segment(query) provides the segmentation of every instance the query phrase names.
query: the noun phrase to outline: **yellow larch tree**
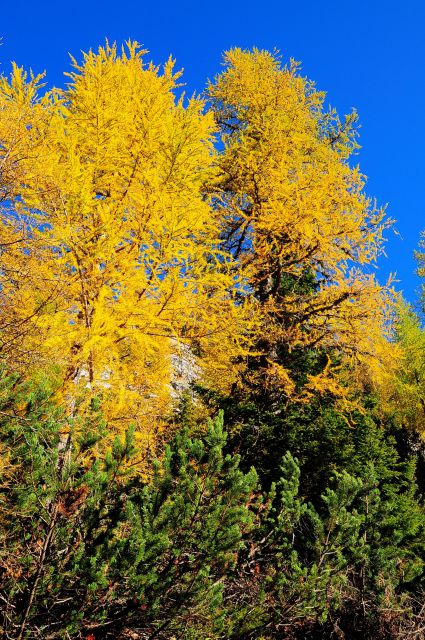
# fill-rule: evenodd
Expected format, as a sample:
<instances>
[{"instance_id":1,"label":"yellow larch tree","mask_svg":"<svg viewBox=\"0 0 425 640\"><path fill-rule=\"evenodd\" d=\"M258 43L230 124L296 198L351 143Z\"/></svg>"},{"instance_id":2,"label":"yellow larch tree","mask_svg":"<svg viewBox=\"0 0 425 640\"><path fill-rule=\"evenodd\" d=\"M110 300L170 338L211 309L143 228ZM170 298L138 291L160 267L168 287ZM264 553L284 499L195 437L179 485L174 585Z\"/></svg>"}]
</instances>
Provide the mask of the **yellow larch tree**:
<instances>
[{"instance_id":1,"label":"yellow larch tree","mask_svg":"<svg viewBox=\"0 0 425 640\"><path fill-rule=\"evenodd\" d=\"M13 199L16 186L22 183L23 177L21 160L24 156L23 139L26 135L31 122L37 117L32 106L41 77L32 77L27 81L27 75L14 65L10 85L0 80L2 87L0 94L0 125L1 129L0 148L0 209L2 222L0 226L0 252L1 256L0 289L1 312L0 317L1 354L12 353L14 362L20 361L24 353L30 353L28 336L33 331L20 312L20 304L10 303L10 291L21 301L26 296L31 297L34 293L28 276L31 272L29 254L17 262L11 257L17 254L21 255L28 235L26 226L19 223L13 204ZM26 340L22 340L25 334Z\"/></svg>"},{"instance_id":2,"label":"yellow larch tree","mask_svg":"<svg viewBox=\"0 0 425 640\"><path fill-rule=\"evenodd\" d=\"M391 291L377 282L371 269L382 249L382 232L391 222L364 192L365 179L356 166L351 166L349 160L356 148L355 113L340 121L335 111L324 108L325 95L299 73L296 63L282 69L279 56L263 51L234 49L226 54L224 70L209 87L209 95L217 124L221 131L223 148L217 160L215 179L211 184L215 207L221 218L221 231L224 247L231 252L250 283L263 320L259 344L268 358L269 371L291 394L295 386L288 370L273 357L279 345L285 345L287 349L312 347L333 349L351 363L366 365L372 377L379 376L388 342L384 339L390 328ZM312 387L328 387L321 373L317 380L311 380ZM332 376L332 366L325 370L327 380Z\"/></svg>"},{"instance_id":3,"label":"yellow larch tree","mask_svg":"<svg viewBox=\"0 0 425 640\"><path fill-rule=\"evenodd\" d=\"M378 388L379 392L380 407L383 415L391 417L398 424L424 435L425 431L425 332L420 319L411 306L406 303L400 296L397 304L393 348L393 358L388 361L383 379Z\"/></svg>"},{"instance_id":4,"label":"yellow larch tree","mask_svg":"<svg viewBox=\"0 0 425 640\"><path fill-rule=\"evenodd\" d=\"M55 365L66 398L76 397L82 387L89 395L101 393L108 420L119 428L130 422L138 423L140 438L148 444L170 406L171 359L183 346L204 353L201 375L209 376L208 354L221 353L221 369L244 350L242 323L245 305L234 301L238 288L230 256L219 247L217 221L203 190L214 156L213 138L215 127L212 115L205 112L201 99L176 99L174 92L179 76L170 60L162 70L143 61L144 52L133 42L121 51L109 45L84 55L82 65L75 62L66 90L53 90L37 98L37 78L27 79L23 71L15 67L10 80L3 78L0 84L0 160L16 164L16 176L2 212L2 238L24 238L24 242L3 246L1 299L4 319L14 316L14 332L6 319L2 329L3 351L19 345L20 361L28 367ZM16 326L23 327L18 340Z\"/></svg>"},{"instance_id":5,"label":"yellow larch tree","mask_svg":"<svg viewBox=\"0 0 425 640\"><path fill-rule=\"evenodd\" d=\"M393 348L397 350L393 358L387 365L385 378L379 387L381 408L385 414L391 416L397 423L425 435L425 332L423 322L423 316L425 297L425 288L422 282L420 308L419 313L400 296L397 305ZM425 275L425 234L421 233L419 248L414 254L418 265L417 272L423 283Z\"/></svg>"}]
</instances>

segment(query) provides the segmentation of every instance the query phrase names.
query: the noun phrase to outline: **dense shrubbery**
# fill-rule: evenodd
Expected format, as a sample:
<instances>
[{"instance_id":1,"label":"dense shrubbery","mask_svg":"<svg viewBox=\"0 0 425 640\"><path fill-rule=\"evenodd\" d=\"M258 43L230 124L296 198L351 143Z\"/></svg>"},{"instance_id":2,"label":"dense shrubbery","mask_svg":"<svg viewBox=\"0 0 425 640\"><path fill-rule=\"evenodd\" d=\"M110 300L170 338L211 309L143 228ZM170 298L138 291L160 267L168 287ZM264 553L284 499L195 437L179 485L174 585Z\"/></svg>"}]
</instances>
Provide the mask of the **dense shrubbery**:
<instances>
[{"instance_id":1,"label":"dense shrubbery","mask_svg":"<svg viewBox=\"0 0 425 640\"><path fill-rule=\"evenodd\" d=\"M425 513L415 480L416 457L398 451L396 441L368 415L360 416L356 428L346 426L330 405L307 416L305 407L295 420L296 408L270 425L267 445L233 454L219 414L202 437L191 436L184 425L154 467L152 477L143 478L131 469L138 459L131 432L88 466L87 456L103 439L106 427L95 404L81 425L75 420L73 442L62 440L67 420L50 399L51 390L41 384L29 386L4 375L1 384L1 441L2 459L1 522L1 611L5 637L184 638L399 637L420 625L424 565ZM254 469L243 471L257 449L262 473L258 476ZM260 438L267 420L265 413L259 422ZM252 430L249 420L239 428ZM303 433L297 444L296 433Z\"/></svg>"}]
</instances>

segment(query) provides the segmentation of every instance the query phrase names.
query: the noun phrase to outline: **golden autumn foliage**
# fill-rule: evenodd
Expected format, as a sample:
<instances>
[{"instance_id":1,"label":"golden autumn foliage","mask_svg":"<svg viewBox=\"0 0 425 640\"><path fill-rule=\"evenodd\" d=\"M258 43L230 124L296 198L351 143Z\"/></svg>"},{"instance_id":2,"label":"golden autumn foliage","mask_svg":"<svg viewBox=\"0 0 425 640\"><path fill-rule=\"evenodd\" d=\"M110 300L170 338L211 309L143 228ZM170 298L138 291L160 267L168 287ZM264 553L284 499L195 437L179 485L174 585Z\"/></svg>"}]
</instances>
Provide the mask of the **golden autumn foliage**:
<instances>
[{"instance_id":1,"label":"golden autumn foliage","mask_svg":"<svg viewBox=\"0 0 425 640\"><path fill-rule=\"evenodd\" d=\"M395 325L395 340L393 346L393 358L387 362L386 372L379 389L380 403L384 414L393 416L397 423L425 435L425 333L418 316L411 307L400 299L398 303Z\"/></svg>"},{"instance_id":2,"label":"golden autumn foliage","mask_svg":"<svg viewBox=\"0 0 425 640\"><path fill-rule=\"evenodd\" d=\"M235 281L226 264L228 259L218 247L216 222L201 191L214 155L212 115L203 113L203 103L194 97L185 104L172 95L179 75L174 73L171 60L162 70L143 63L143 52L133 43L120 56L113 45L85 55L81 66L75 62L66 91L54 90L37 99L35 78L26 83L25 73L15 67L10 82L3 77L0 88L2 111L0 130L3 159L13 157L19 171L13 185L13 199L3 209L3 234L26 237L23 244L3 245L2 305L5 319L13 316L14 326L25 326L25 339L20 347L22 361L35 354L44 367L47 360L60 364L66 392L71 394L76 381L104 395L110 420L139 420L145 427L168 409L171 354L179 349L179 340L208 351L218 340L220 350L225 345L227 359L241 352L240 329L236 329L243 307L236 308L232 299ZM3 324L4 347L18 344L18 337Z\"/></svg>"},{"instance_id":3,"label":"golden autumn foliage","mask_svg":"<svg viewBox=\"0 0 425 640\"><path fill-rule=\"evenodd\" d=\"M220 213L225 248L232 252L256 292L264 324L263 329L271 344L284 343L293 348L300 345L334 348L348 356L350 360L379 366L376 349L386 328L391 292L379 285L372 274L362 267L374 264L382 249L382 232L391 222L364 193L365 177L347 162L357 147L355 133L356 114L351 114L342 124L334 111L326 111L324 105L325 95L298 74L296 63L282 69L278 56L262 51L248 52L236 49L226 54L224 71L208 89L216 119L222 131L224 150L217 160L217 172L214 186L216 207Z\"/></svg>"},{"instance_id":4,"label":"golden autumn foliage","mask_svg":"<svg viewBox=\"0 0 425 640\"><path fill-rule=\"evenodd\" d=\"M393 416L397 423L425 435L425 333L421 316L416 313L413 307L406 303L400 296L397 302L394 326L394 338L392 346L393 357L387 361L385 376L379 386L380 403L384 414ZM423 279L425 275L425 236L422 232L418 251L414 252L418 265L417 273ZM421 301L422 313L424 309L424 287L422 283L422 296Z\"/></svg>"},{"instance_id":5,"label":"golden autumn foliage","mask_svg":"<svg viewBox=\"0 0 425 640\"><path fill-rule=\"evenodd\" d=\"M263 345L285 343L289 348L317 346L334 350L352 364L364 366L372 378L380 376L391 302L388 289L379 285L366 266L373 265L382 248L382 233L389 222L364 192L365 177L348 161L356 146L353 113L342 124L334 111L325 111L323 94L298 73L296 65L282 69L279 58L266 52L233 50L226 55L224 71L208 89L209 105L197 98L175 97L179 79L171 60L161 69L145 62L138 44L130 43L121 52L109 45L84 55L81 65L74 61L67 88L40 92L41 77L29 77L15 66L10 79L0 79L1 247L1 352L27 371L54 366L67 402L81 394L102 394L105 412L111 424L138 423L140 438L149 446L170 407L174 358L191 352L196 361L196 375L213 388L227 391L245 365L247 353L261 349L268 357L269 377L291 395L296 388L290 374ZM324 389L338 394L333 367L328 367L308 385L311 393ZM215 145L218 132L222 134L222 145Z\"/></svg>"}]
</instances>

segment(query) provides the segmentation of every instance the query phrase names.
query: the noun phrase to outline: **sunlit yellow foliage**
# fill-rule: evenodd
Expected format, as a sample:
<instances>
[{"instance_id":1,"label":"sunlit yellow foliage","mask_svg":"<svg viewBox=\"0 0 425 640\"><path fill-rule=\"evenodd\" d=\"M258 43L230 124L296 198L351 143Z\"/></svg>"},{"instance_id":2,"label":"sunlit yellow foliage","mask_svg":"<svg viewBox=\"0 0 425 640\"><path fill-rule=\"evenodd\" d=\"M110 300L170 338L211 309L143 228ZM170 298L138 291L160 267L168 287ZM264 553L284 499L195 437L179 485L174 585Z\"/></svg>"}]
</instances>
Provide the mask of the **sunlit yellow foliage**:
<instances>
[{"instance_id":1,"label":"sunlit yellow foliage","mask_svg":"<svg viewBox=\"0 0 425 640\"><path fill-rule=\"evenodd\" d=\"M398 307L396 326L396 340L394 346L394 357L388 364L385 375L379 388L381 404L384 413L393 416L398 423L421 433L425 435L425 333L418 317L410 306L400 300Z\"/></svg>"},{"instance_id":2,"label":"sunlit yellow foliage","mask_svg":"<svg viewBox=\"0 0 425 640\"><path fill-rule=\"evenodd\" d=\"M263 319L261 334L263 342L265 334L271 345L283 343L293 347L301 345L333 348L349 357L351 363L365 362L378 369L376 346L387 329L387 309L391 302L390 292L378 284L372 274L363 269L374 262L382 249L382 231L391 222L385 220L384 213L363 192L365 180L358 168L350 166L348 159L357 146L354 127L357 115L351 114L342 124L334 111L324 111L325 95L298 74L296 64L282 69L278 56L262 51L247 52L235 48L226 55L224 71L208 89L216 119L222 131L224 150L217 160L216 180L212 187L215 194L215 204L221 216L224 244L233 254L255 290Z\"/></svg>"},{"instance_id":3,"label":"sunlit yellow foliage","mask_svg":"<svg viewBox=\"0 0 425 640\"><path fill-rule=\"evenodd\" d=\"M176 362L185 360L189 379L201 378L210 387L227 392L255 353L264 360L267 371L261 383L280 387L287 398L298 392L290 371L275 356L280 344L288 349L318 347L336 352L339 364L378 384L387 351L391 300L388 289L379 285L368 269L382 249L382 233L388 222L364 192L364 176L347 162L356 147L353 113L341 124L335 112L324 110L324 94L299 75L296 64L281 69L279 58L266 52L233 50L227 54L224 71L209 88L210 109L199 98L176 98L179 76L171 60L161 69L143 61L144 52L133 42L121 51L109 45L84 55L81 65L74 60L66 90L39 91L42 77L31 77L14 65L10 79L0 78L1 252L1 352L20 368L30 372L55 366L65 402L73 406L83 396L101 395L107 419L118 428L136 420L139 442L150 448L175 395L172 390ZM321 374L309 377L303 397L327 391L341 395L338 370L329 364ZM216 134L221 131L223 144L215 148Z\"/></svg>"},{"instance_id":4,"label":"sunlit yellow foliage","mask_svg":"<svg viewBox=\"0 0 425 640\"><path fill-rule=\"evenodd\" d=\"M66 91L54 90L37 99L37 79L27 80L23 71L15 67L10 80L3 78L0 85L2 159L6 163L12 155L18 170L3 213L2 237L14 239L23 236L24 243L3 245L2 265L3 349L11 345L22 362L56 362L62 366L65 397L74 397L79 386L104 396L104 408L111 424L137 420L141 427L139 437L149 442L159 420L170 408L170 356L183 343L194 345L204 356L202 371L209 375L209 356L220 350L223 370L233 357L244 352L241 325L243 305L234 305L233 297L238 283L229 267L229 258L218 246L217 223L202 190L212 163L214 125L212 115L203 113L203 103L197 98L176 101L173 92L179 76L170 60L163 69L143 64L143 52L133 43L120 53L111 45L85 55L82 65L75 62ZM23 342L19 341L16 329L22 327Z\"/></svg>"}]
</instances>

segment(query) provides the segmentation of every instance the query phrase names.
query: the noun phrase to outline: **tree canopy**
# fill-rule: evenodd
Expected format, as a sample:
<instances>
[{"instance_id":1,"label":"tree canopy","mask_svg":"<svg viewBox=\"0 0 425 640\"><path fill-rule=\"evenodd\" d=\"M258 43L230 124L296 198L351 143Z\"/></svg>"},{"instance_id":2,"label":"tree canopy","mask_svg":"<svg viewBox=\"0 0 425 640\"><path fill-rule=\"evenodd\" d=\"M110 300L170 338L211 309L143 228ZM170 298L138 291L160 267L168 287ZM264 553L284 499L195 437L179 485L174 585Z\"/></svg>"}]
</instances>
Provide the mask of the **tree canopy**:
<instances>
[{"instance_id":1,"label":"tree canopy","mask_svg":"<svg viewBox=\"0 0 425 640\"><path fill-rule=\"evenodd\" d=\"M2 182L2 351L14 353L14 362L25 368L54 366L65 397L74 397L82 385L103 394L109 417L119 424L137 420L148 441L169 407L172 378L171 356L194 355L199 378L222 390L237 382L251 353L261 353L266 364L262 368L290 397L295 388L292 371L276 361L271 345L284 344L289 348L328 347L352 367L362 364L375 375L382 363L389 326L391 295L365 267L373 265L382 248L384 228L391 223L364 192L364 177L348 160L357 147L354 113L341 121L335 112L324 107L324 95L299 74L296 64L283 68L278 57L267 52L232 50L225 56L225 69L208 88L206 99L177 97L179 75L170 59L163 69L144 62L145 52L134 42L121 50L109 45L84 55L81 63L74 61L67 88L42 91L41 77L30 77L15 65L10 79L3 77L0 85ZM309 381L312 387L335 388L332 367L326 367Z\"/></svg>"}]
</instances>

